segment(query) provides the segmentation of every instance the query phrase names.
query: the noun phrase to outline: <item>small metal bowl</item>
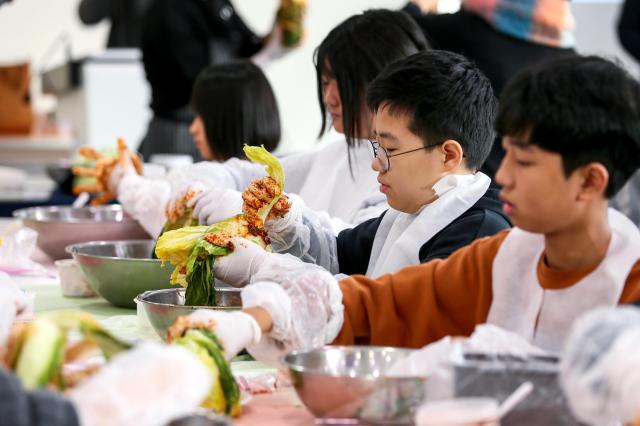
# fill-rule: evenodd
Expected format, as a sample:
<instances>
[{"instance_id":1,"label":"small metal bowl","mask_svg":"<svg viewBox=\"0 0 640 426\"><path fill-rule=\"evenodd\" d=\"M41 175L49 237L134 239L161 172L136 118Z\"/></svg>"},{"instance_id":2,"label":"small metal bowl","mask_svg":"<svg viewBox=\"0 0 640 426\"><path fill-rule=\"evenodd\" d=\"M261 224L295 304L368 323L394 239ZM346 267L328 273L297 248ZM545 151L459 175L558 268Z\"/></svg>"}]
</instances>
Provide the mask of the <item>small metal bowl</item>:
<instances>
[{"instance_id":1,"label":"small metal bowl","mask_svg":"<svg viewBox=\"0 0 640 426\"><path fill-rule=\"evenodd\" d=\"M307 351L295 351L285 356L283 362L288 367L294 387L299 397L310 412L318 418L329 420L352 419L361 418L363 413L369 413L367 421L384 423L391 418L380 412L371 409L369 399L374 392L384 399L378 403L386 403L385 398L396 398L398 394L393 392L379 394L379 390L385 387L395 387L397 383L406 383L408 379L393 379L384 377L386 371L397 361L409 355L412 350L387 347L359 346L329 346ZM414 385L403 384L402 389L413 389ZM421 394L415 397L421 400L423 395ZM419 379L423 384L423 378Z\"/></svg>"},{"instance_id":2,"label":"small metal bowl","mask_svg":"<svg viewBox=\"0 0 640 426\"><path fill-rule=\"evenodd\" d=\"M135 302L143 309L146 316L156 332L162 339L166 339L166 331L174 322L177 317L189 315L194 311L198 309L225 310L236 310L241 309L241 299L240 295L241 289L230 287L216 287L215 290L217 306L192 306L184 305L185 301L185 288L175 288L163 290L157 290L144 292L135 298Z\"/></svg>"},{"instance_id":3,"label":"small metal bowl","mask_svg":"<svg viewBox=\"0 0 640 426\"><path fill-rule=\"evenodd\" d=\"M67 247L67 251L72 255L87 280L96 293L114 305L126 308L137 308L133 298L145 291L159 289L165 289L173 287L169 281L173 268L170 264L162 268L160 260L150 258L155 244L155 240L124 240L122 241L98 241L76 244Z\"/></svg>"},{"instance_id":4,"label":"small metal bowl","mask_svg":"<svg viewBox=\"0 0 640 426\"><path fill-rule=\"evenodd\" d=\"M13 216L22 220L24 225L38 232L37 244L41 250L54 260L69 257L64 248L69 245L89 241L149 238L149 236L136 221L125 213L120 205L106 205L75 208L68 206L32 207L14 211Z\"/></svg>"}]
</instances>

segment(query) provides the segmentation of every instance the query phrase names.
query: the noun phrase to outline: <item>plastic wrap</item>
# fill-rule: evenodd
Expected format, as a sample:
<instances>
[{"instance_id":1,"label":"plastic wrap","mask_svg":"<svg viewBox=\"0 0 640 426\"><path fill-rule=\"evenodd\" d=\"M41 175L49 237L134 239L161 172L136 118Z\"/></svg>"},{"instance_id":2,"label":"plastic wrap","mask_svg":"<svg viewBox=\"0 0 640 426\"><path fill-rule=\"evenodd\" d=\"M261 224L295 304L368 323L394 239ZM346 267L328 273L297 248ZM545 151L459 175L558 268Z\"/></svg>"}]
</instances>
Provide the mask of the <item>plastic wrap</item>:
<instances>
[{"instance_id":1,"label":"plastic wrap","mask_svg":"<svg viewBox=\"0 0 640 426\"><path fill-rule=\"evenodd\" d=\"M317 266L306 264L291 256L271 254L252 277L252 284L243 289L242 294L243 307L261 307L269 313L273 321L272 330L261 339L260 343L247 349L258 360L269 365L278 365L281 357L292 349L305 349L319 347L334 340L342 326L344 308L342 304L342 293L336 280L329 272Z\"/></svg>"},{"instance_id":2,"label":"plastic wrap","mask_svg":"<svg viewBox=\"0 0 640 426\"><path fill-rule=\"evenodd\" d=\"M31 259L36 247L38 233L32 229L20 226L20 221L15 221L0 233L0 272L4 272L12 275L34 275L51 276L51 274L41 265Z\"/></svg>"},{"instance_id":3,"label":"plastic wrap","mask_svg":"<svg viewBox=\"0 0 640 426\"><path fill-rule=\"evenodd\" d=\"M640 309L631 307L622 308L605 308L596 310L585 315L576 321L565 347L561 369L561 382L571 406L577 417L589 424L606 424L616 421L627 423L640 419Z\"/></svg>"},{"instance_id":4,"label":"plastic wrap","mask_svg":"<svg viewBox=\"0 0 640 426\"><path fill-rule=\"evenodd\" d=\"M82 425L91 426L109 425L114 426L136 425L147 426L166 424L172 419L192 413L205 398L211 386L211 376L205 366L195 356L185 349L175 346L170 347L157 344L146 343L133 350L118 355L102 370L69 392L69 396L76 408Z\"/></svg>"},{"instance_id":5,"label":"plastic wrap","mask_svg":"<svg viewBox=\"0 0 640 426\"><path fill-rule=\"evenodd\" d=\"M531 345L522 337L491 325L480 325L469 338L454 338L448 337L416 351L389 370L388 375L396 377L423 375L427 376L424 402L461 397L487 397L502 401L524 382L529 381L534 385L534 389L530 395L501 420L501 425L576 425L580 423L572 416L557 379L559 367L557 358L547 355L540 349ZM403 408L400 403L395 409Z\"/></svg>"},{"instance_id":6,"label":"plastic wrap","mask_svg":"<svg viewBox=\"0 0 640 426\"><path fill-rule=\"evenodd\" d=\"M289 198L291 202L291 207L289 211L284 217L274 220L268 220L265 225L273 250L278 253L286 253L298 258L305 262L318 265L337 275L339 271L336 237L331 219L323 212L319 213L307 208L303 200L294 194L290 194Z\"/></svg>"}]
</instances>

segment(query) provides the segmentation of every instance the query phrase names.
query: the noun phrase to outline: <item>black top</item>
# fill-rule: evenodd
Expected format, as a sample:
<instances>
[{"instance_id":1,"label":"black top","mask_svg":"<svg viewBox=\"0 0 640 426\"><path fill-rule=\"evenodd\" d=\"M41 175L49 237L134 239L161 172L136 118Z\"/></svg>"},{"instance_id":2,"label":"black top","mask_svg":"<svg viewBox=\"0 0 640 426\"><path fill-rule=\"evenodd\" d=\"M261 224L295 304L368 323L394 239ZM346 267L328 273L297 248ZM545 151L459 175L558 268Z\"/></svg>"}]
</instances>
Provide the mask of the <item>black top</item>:
<instances>
[{"instance_id":1,"label":"black top","mask_svg":"<svg viewBox=\"0 0 640 426\"><path fill-rule=\"evenodd\" d=\"M499 96L508 80L523 68L551 57L576 54L574 50L569 48L561 48L538 44L517 38L501 33L484 20L476 15L463 10L452 14L423 14L415 4L410 3L405 6L403 10L409 13L419 25L433 48L452 51L463 55L475 63L491 82L495 95ZM481 170L492 179L492 186L495 186L494 176L504 155L504 151L499 143L494 143L490 154Z\"/></svg>"},{"instance_id":2,"label":"black top","mask_svg":"<svg viewBox=\"0 0 640 426\"><path fill-rule=\"evenodd\" d=\"M511 226L510 220L502 211L502 204L498 198L498 191L494 189L488 189L486 193L470 208L422 245L419 251L420 262L424 263L434 259L442 259L447 257L456 250L469 244L478 238L494 235L498 232ZM369 220L353 228L342 231L337 238L337 249L340 272L346 274L365 274L368 267L375 235L385 212L380 217Z\"/></svg>"},{"instance_id":3,"label":"black top","mask_svg":"<svg viewBox=\"0 0 640 426\"><path fill-rule=\"evenodd\" d=\"M632 55L636 60L640 61L640 0L625 0L620 16L617 29L620 41L622 45L628 53Z\"/></svg>"},{"instance_id":4,"label":"black top","mask_svg":"<svg viewBox=\"0 0 640 426\"><path fill-rule=\"evenodd\" d=\"M252 32L237 14L229 0L154 0L145 17L143 25L142 43L143 59L146 75L151 86L152 98L151 107L155 115L167 119L181 121L181 110L188 106L192 88L198 73L206 66L215 63L220 63L236 58L247 58L258 52L263 47L263 39Z\"/></svg>"},{"instance_id":5,"label":"black top","mask_svg":"<svg viewBox=\"0 0 640 426\"><path fill-rule=\"evenodd\" d=\"M109 47L140 47L142 20L151 0L81 0L78 10L79 17L83 23L89 25L96 24L105 19L111 19L111 28L109 34L107 45Z\"/></svg>"},{"instance_id":6,"label":"black top","mask_svg":"<svg viewBox=\"0 0 640 426\"><path fill-rule=\"evenodd\" d=\"M48 390L26 391L21 385L20 380L4 368L0 368L0 411L2 415L0 424L16 426L75 426L79 425L78 417L74 408L70 401L58 394Z\"/></svg>"}]
</instances>

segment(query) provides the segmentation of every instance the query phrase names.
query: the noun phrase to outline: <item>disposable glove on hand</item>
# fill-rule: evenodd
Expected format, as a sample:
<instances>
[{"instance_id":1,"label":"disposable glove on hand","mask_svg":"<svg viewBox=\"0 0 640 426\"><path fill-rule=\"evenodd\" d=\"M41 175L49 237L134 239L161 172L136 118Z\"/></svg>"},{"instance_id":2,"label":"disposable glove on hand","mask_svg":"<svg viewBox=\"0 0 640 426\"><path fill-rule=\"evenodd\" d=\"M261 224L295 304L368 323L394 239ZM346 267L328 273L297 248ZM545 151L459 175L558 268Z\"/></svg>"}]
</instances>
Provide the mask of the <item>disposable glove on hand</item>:
<instances>
[{"instance_id":1,"label":"disposable glove on hand","mask_svg":"<svg viewBox=\"0 0 640 426\"><path fill-rule=\"evenodd\" d=\"M182 347L164 345L153 343L145 343L130 351L125 352L117 356L99 372L69 392L69 396L76 408L82 426L127 426L132 425L147 426L167 424L173 419L189 414L198 407L207 395L212 385L211 375L207 368L199 361L198 357Z\"/></svg>"},{"instance_id":2,"label":"disposable glove on hand","mask_svg":"<svg viewBox=\"0 0 640 426\"><path fill-rule=\"evenodd\" d=\"M16 316L26 309L28 304L28 300L25 293L14 284L9 276L4 273L0 273L0 346L4 345L8 336Z\"/></svg>"},{"instance_id":3,"label":"disposable glove on hand","mask_svg":"<svg viewBox=\"0 0 640 426\"><path fill-rule=\"evenodd\" d=\"M267 217L267 222L281 218L289 211L291 204L287 195L281 191L280 185L272 178L268 176L263 178L254 180L242 194L243 202L243 213L253 216L258 216L258 210L267 205L279 194L281 194L279 199L272 207Z\"/></svg>"},{"instance_id":4,"label":"disposable glove on hand","mask_svg":"<svg viewBox=\"0 0 640 426\"><path fill-rule=\"evenodd\" d=\"M271 254L256 244L243 238L237 237L230 239L233 246L233 252L228 255L219 257L215 260L213 269L215 278L235 287L243 287L249 284L251 278L256 272L261 264L267 260Z\"/></svg>"},{"instance_id":5,"label":"disposable glove on hand","mask_svg":"<svg viewBox=\"0 0 640 426\"><path fill-rule=\"evenodd\" d=\"M262 334L259 326L253 317L241 311L228 312L205 309L200 309L188 316L180 317L168 331L168 337L169 341L181 336L187 329L194 328L205 328L214 332L224 349L225 359L230 360L238 354L245 347L256 344L261 340Z\"/></svg>"},{"instance_id":6,"label":"disposable glove on hand","mask_svg":"<svg viewBox=\"0 0 640 426\"><path fill-rule=\"evenodd\" d=\"M188 205L193 207L193 212L200 225L210 225L224 220L241 213L243 201L241 193L234 190L223 188L211 188L201 192L189 201Z\"/></svg>"}]
</instances>

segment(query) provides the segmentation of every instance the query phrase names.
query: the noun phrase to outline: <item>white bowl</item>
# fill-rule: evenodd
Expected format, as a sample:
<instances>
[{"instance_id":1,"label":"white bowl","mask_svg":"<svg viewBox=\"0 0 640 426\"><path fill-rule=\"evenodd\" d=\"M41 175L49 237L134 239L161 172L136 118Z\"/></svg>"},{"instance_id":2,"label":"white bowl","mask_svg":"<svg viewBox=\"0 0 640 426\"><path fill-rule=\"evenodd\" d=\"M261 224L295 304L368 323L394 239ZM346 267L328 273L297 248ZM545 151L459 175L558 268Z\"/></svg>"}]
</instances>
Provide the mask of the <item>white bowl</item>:
<instances>
[{"instance_id":1,"label":"white bowl","mask_svg":"<svg viewBox=\"0 0 640 426\"><path fill-rule=\"evenodd\" d=\"M95 292L91 287L74 259L62 259L54 262L57 268L60 279L60 285L63 296L68 297L94 297L98 295Z\"/></svg>"}]
</instances>

